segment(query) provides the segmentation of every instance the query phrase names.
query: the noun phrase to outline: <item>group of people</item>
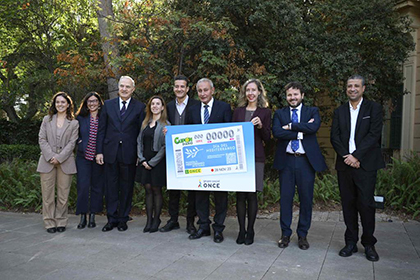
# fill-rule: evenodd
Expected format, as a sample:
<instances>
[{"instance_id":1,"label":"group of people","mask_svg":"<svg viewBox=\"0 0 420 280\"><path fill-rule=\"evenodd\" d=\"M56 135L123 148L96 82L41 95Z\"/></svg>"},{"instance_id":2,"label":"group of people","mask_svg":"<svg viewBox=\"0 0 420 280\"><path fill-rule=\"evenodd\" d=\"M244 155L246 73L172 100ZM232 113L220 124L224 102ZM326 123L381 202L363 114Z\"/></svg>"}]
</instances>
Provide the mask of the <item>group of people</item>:
<instances>
[{"instance_id":1,"label":"group of people","mask_svg":"<svg viewBox=\"0 0 420 280\"><path fill-rule=\"evenodd\" d=\"M37 171L41 174L44 225L49 233L64 232L67 224L67 205L72 175L77 172L77 213L80 217L79 229L96 227L95 214L102 212L104 194L108 221L101 231L107 232L116 228L120 231L126 231L132 203L134 180L144 185L147 222L142 232L167 232L181 228L178 221L181 190L169 190L169 219L165 225L159 228L163 201L162 188L166 183L165 140L166 126L196 124L239 122L251 122L254 126L256 192L236 192L236 205L239 230L236 243L250 245L254 242L254 226L258 210L257 192L263 191L265 154L264 149L265 143L271 139L271 132L278 142L273 167L279 171L280 193L280 219L281 237L278 243L279 248L288 248L292 234L293 198L297 188L300 203L299 218L297 227L298 247L304 251L310 247L307 237L312 217L312 207L315 173L327 168L316 137L321 121L318 108L304 106L303 101L305 94L303 87L299 82L288 83L284 89L288 106L277 110L272 117L264 87L258 79L249 79L241 88L238 100L238 106L233 113L229 104L214 98L215 88L211 79L203 78L195 84L199 101L188 96L189 86L187 76L175 76L173 90L175 98L166 105L164 99L157 95L151 97L145 105L132 97L135 90L135 81L130 76L122 76L119 81L119 97L104 102L98 93L92 92L86 95L74 119L72 99L62 91L54 95L49 113L43 120L39 134L41 153ZM337 154L336 167L346 229L345 236L345 246L338 254L345 258L358 251L359 229L358 218L360 214L363 230L361 240L367 260L378 261L379 257L374 246L377 240L374 236L375 221L374 193L377 170L384 167L381 151L382 110L380 105L363 97L366 82L362 76L355 75L348 78L346 91L349 101L335 110L331 130L331 142ZM217 243L223 242L224 221L228 210L228 193L224 191L213 191L215 209L214 224L210 220L209 191L187 191L187 205L186 229L191 240L211 235L210 224L214 233L213 241ZM77 143L76 161L73 151ZM197 229L194 222L198 215Z\"/></svg>"}]
</instances>

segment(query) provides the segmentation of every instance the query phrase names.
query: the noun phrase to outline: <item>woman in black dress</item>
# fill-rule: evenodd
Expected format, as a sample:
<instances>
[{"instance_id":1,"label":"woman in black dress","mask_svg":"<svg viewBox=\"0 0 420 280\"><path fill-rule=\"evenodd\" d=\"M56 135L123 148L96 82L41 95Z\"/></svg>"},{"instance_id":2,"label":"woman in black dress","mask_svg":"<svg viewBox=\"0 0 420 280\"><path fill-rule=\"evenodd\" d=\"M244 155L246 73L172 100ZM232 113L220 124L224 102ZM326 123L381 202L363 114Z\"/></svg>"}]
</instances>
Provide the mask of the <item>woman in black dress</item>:
<instances>
[{"instance_id":1,"label":"woman in black dress","mask_svg":"<svg viewBox=\"0 0 420 280\"><path fill-rule=\"evenodd\" d=\"M242 87L239 97L238 108L235 109L232 120L234 122L252 122L254 126L255 160L256 178L256 192L237 192L237 214L239 225L239 233L236 242L239 244L251 245L254 241L254 224L256 219L258 208L257 192L263 190L265 156L264 147L264 142L269 141L271 136L271 111L268 107L268 103L265 90L261 82L257 79L249 79ZM245 231L246 212L248 215L248 221L247 230Z\"/></svg>"},{"instance_id":2,"label":"woman in black dress","mask_svg":"<svg viewBox=\"0 0 420 280\"><path fill-rule=\"evenodd\" d=\"M162 192L162 188L166 183L165 139L163 128L168 125L165 102L161 96L154 96L149 99L146 110L146 116L144 120L137 140L138 154L138 160L137 181L144 185L146 192L146 206L147 222L143 232L157 232L161 221L160 216L163 201Z\"/></svg>"}]
</instances>

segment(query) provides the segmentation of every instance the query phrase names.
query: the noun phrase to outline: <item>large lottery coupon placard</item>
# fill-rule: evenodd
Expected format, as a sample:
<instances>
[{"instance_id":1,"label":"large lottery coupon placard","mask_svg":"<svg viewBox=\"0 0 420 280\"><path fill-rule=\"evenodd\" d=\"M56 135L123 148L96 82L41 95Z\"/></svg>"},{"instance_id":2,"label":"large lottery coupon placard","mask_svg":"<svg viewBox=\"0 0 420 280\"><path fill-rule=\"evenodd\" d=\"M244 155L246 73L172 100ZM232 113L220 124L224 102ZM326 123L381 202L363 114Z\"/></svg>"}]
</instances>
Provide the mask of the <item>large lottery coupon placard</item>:
<instances>
[{"instance_id":1,"label":"large lottery coupon placard","mask_svg":"<svg viewBox=\"0 0 420 280\"><path fill-rule=\"evenodd\" d=\"M245 123L232 123L216 124L194 125L172 126L167 126L166 143L167 185L168 189L223 191L255 191L255 166L254 143L254 132L253 125L249 122Z\"/></svg>"}]
</instances>

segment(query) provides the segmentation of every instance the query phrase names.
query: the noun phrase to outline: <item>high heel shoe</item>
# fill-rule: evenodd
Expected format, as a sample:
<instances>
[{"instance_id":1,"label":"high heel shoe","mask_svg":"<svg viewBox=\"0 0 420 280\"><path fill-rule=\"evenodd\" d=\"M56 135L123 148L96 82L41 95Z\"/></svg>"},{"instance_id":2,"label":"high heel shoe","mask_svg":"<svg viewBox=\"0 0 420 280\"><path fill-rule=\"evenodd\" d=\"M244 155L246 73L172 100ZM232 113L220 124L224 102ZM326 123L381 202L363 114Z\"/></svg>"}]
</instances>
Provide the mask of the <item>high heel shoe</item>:
<instances>
[{"instance_id":1,"label":"high heel shoe","mask_svg":"<svg viewBox=\"0 0 420 280\"><path fill-rule=\"evenodd\" d=\"M150 229L150 233L157 232L160 224L161 222L162 221L158 218L154 218L153 220L152 227Z\"/></svg>"},{"instance_id":2,"label":"high heel shoe","mask_svg":"<svg viewBox=\"0 0 420 280\"><path fill-rule=\"evenodd\" d=\"M82 229L85 228L86 224L87 224L86 215L87 214L81 214L80 221L77 227L78 229Z\"/></svg>"},{"instance_id":3,"label":"high heel shoe","mask_svg":"<svg viewBox=\"0 0 420 280\"><path fill-rule=\"evenodd\" d=\"M150 231L152 224L152 219L147 219L146 225L143 230L143 232L150 232Z\"/></svg>"},{"instance_id":4,"label":"high heel shoe","mask_svg":"<svg viewBox=\"0 0 420 280\"><path fill-rule=\"evenodd\" d=\"M236 242L238 245L243 244L245 243L245 239L246 233L245 231L240 231L237 238Z\"/></svg>"},{"instance_id":5,"label":"high heel shoe","mask_svg":"<svg viewBox=\"0 0 420 280\"><path fill-rule=\"evenodd\" d=\"M247 232L244 244L247 245L249 245L253 244L254 240L254 236L255 234L253 230L251 231L249 231Z\"/></svg>"},{"instance_id":6,"label":"high heel shoe","mask_svg":"<svg viewBox=\"0 0 420 280\"><path fill-rule=\"evenodd\" d=\"M89 218L88 228L92 228L96 227L95 217L95 213L90 213Z\"/></svg>"}]
</instances>

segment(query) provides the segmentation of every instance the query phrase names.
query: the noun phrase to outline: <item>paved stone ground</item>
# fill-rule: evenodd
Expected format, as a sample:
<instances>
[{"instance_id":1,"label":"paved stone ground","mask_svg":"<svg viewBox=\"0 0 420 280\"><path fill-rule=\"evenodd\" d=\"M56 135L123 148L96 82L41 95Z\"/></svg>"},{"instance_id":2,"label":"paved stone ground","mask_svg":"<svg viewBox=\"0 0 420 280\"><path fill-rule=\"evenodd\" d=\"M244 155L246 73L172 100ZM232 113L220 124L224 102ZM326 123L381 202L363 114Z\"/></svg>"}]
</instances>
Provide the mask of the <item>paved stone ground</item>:
<instances>
[{"instance_id":1,"label":"paved stone ground","mask_svg":"<svg viewBox=\"0 0 420 280\"><path fill-rule=\"evenodd\" d=\"M198 240L188 240L185 230L185 219L181 218L181 229L166 233L142 233L146 217L136 216L125 233L115 230L104 233L100 231L107 219L103 216L97 218L98 228L77 230L78 217L71 214L67 231L63 233L49 234L42 228L42 215L0 212L0 279L124 279L257 279L346 279L403 280L420 279L420 223L415 221L404 221L378 214L376 234L379 241L376 247L381 259L376 264L366 260L359 243L359 252L348 258L339 257L338 252L343 246L343 236L345 227L340 212L314 212L313 222L308 238L311 246L309 250L303 251L298 248L296 235L292 235L292 240L288 248L282 250L276 246L280 236L279 223L276 215L258 219L256 225L256 241L252 246L239 245L235 243L238 227L236 219L232 216L226 219L225 241L220 244L214 243L210 237L204 237Z\"/></svg>"}]
</instances>

